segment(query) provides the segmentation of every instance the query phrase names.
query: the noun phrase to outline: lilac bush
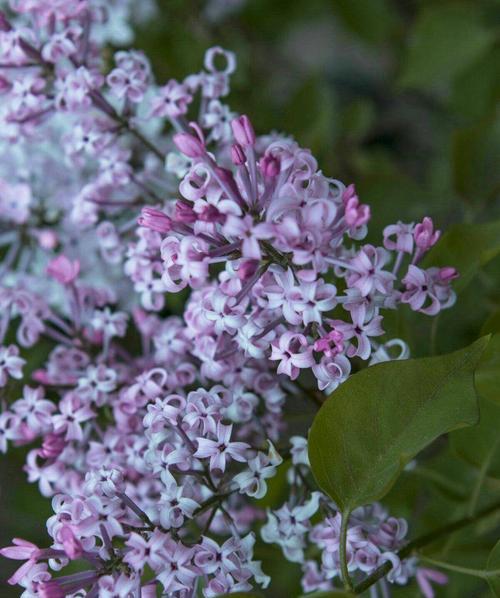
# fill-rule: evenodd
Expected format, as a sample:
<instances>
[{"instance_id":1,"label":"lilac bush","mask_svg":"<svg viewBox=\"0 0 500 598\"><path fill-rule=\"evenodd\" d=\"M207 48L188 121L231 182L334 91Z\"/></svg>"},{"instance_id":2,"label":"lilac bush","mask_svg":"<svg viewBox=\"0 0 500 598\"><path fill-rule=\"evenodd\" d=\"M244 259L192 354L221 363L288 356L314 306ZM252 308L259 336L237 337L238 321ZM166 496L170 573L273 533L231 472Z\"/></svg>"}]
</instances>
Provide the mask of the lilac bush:
<instances>
[{"instance_id":1,"label":"lilac bush","mask_svg":"<svg viewBox=\"0 0 500 598\"><path fill-rule=\"evenodd\" d=\"M397 223L386 228L379 247L364 242L371 213L354 188L322 173L312 153L284 134L256 135L249 116L235 114L225 102L236 63L234 54L217 46L207 50L202 70L179 81L155 82L147 57L134 50L116 52L110 65L102 50L114 31L104 4L96 0L55 2L15 0L0 18L1 151L0 172L0 243L4 249L0 293L0 385L3 389L0 422L0 450L30 444L24 471L52 503L46 549L18 538L0 554L23 562L8 582L22 586L22 597L193 596L211 596L269 586L266 566L253 556L257 539L280 546L284 558L302 567L304 593L341 587L340 544L341 515L333 501L314 484L307 452L307 435L290 435L285 416L286 406L304 396L317 407L360 366L410 357L405 341L384 335L385 311L409 309L433 316L455 303L451 282L458 274L452 266L423 268L421 260L441 235L428 217L417 223ZM347 567L353 578L362 578L389 561L392 567L381 583L405 584L415 576L426 598L434 596L430 582L445 584L446 577L396 553L406 542L407 524L376 503L353 511L347 526ZM287 468L288 499L279 509L264 509L260 504L279 468ZM31 351L41 342L51 345L42 365L30 364ZM168 315L173 294L186 291L182 316ZM78 572L63 572L70 561L78 561ZM126 16L132 3L115 2Z\"/></svg>"}]
</instances>

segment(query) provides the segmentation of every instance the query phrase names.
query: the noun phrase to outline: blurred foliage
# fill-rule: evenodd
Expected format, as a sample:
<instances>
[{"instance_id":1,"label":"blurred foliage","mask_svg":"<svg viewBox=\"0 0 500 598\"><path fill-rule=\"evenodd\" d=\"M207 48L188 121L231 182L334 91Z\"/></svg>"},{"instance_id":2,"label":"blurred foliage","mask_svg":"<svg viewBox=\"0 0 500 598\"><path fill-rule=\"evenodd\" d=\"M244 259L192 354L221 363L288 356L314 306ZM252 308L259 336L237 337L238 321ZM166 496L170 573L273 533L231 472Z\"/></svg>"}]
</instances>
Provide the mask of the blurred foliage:
<instances>
[{"instance_id":1,"label":"blurred foliage","mask_svg":"<svg viewBox=\"0 0 500 598\"><path fill-rule=\"evenodd\" d=\"M444 231L454 224L460 225L452 240L459 260L465 259L467 285L462 283L457 306L434 319L401 311L386 319L389 332L408 340L416 356L459 349L477 338L485 321L500 309L500 260L493 249L499 240L490 223L485 228L473 226L500 220L500 107L500 3L496 0L249 0L240 9L215 22L206 17L207 0L158 0L158 16L138 33L135 45L150 57L159 83L200 70L205 49L214 44L236 51L239 65L229 102L234 110L250 115L258 132L278 131L292 134L300 144L311 148L324 172L347 183L355 182L363 202L371 204L373 217L369 241L379 242L383 227L396 220L413 221L430 214ZM410 517L412 538L470 510L470 492L479 477L474 460L462 461L459 454L433 448L420 464L402 474L385 503L398 516ZM37 487L27 484L22 469L24 449L0 458L0 545L4 545L16 534L45 545L44 521L50 513L50 502L39 498ZM499 522L493 516L476 528L457 533L431 553L467 566L484 565L497 538L492 530ZM267 594L276 598L300 595L300 567L285 561L276 547L258 543L257 556L266 561L265 570L274 577ZM446 589L437 589L437 595L453 598L487 595L487 585L482 580L455 575ZM477 501L486 504L500 491L498 480L485 475ZM418 596L415 586L393 589L396 597ZM1 562L1 577L15 568L15 563ZM18 591L2 587L1 597L16 596ZM280 480L276 480L271 502L280 496ZM454 265L452 251L446 260Z\"/></svg>"}]
</instances>

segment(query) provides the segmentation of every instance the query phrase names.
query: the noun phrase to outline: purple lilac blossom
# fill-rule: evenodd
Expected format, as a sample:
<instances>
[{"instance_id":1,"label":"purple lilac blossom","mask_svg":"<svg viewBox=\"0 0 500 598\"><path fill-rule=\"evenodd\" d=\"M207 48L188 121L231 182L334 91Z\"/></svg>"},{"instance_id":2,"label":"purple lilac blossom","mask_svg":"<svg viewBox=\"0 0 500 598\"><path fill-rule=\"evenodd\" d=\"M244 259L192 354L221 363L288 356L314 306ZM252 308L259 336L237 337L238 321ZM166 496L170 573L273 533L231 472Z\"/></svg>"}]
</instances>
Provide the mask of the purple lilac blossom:
<instances>
[{"instance_id":1,"label":"purple lilac blossom","mask_svg":"<svg viewBox=\"0 0 500 598\"><path fill-rule=\"evenodd\" d=\"M6 248L0 270L0 386L3 390L0 418L0 452L12 446L30 445L25 467L27 476L52 503L54 513L46 523L51 545L44 549L17 537L0 554L22 562L8 583L21 585L24 598L71 596L155 596L158 589L167 596L186 597L201 589L205 597L269 586L270 579L253 555L258 522L262 541L279 544L286 559L302 564L304 592L339 588L339 514L329 498L303 482L310 477L306 438L288 435L283 410L302 393L302 376L315 380L309 391L321 400L349 377L354 357L370 364L410 355L402 339L385 338L385 310L411 309L433 316L456 301L451 284L457 273L451 266L422 269L421 258L440 238L431 219L387 226L381 247L363 243L371 212L354 187L323 175L312 153L287 136L257 135L248 116L235 114L225 102L236 63L234 54L217 46L207 51L202 71L157 85L147 58L133 49L117 51L107 72L102 51L114 28L98 0L12 0L12 17L0 18L0 246ZM388 560L393 564L385 582L403 584L415 576L426 598L433 597L432 583L446 583L444 575L422 567L413 558L400 561L396 553L406 540L407 524L375 504L352 512L348 532L348 568L354 577L368 574ZM290 498L281 508L264 512L254 500L266 496L268 482L287 461ZM35 371L27 362L28 353L42 340L51 344L47 360ZM173 293L190 289L182 316L165 315ZM85 565L81 573L64 574L64 567L76 559ZM130 1L116 0L115 6L129 12ZM191 114L194 101L202 107L195 121Z\"/></svg>"}]
</instances>

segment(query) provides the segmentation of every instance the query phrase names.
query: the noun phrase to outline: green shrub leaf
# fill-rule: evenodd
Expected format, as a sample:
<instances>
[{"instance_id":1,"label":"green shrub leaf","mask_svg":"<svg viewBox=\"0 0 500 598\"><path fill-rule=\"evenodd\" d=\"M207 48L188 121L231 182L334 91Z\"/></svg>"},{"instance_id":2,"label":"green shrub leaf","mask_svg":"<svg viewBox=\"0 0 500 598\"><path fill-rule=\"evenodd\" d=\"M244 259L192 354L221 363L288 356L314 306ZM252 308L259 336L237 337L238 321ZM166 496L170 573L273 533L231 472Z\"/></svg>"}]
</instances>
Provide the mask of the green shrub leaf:
<instances>
[{"instance_id":1,"label":"green shrub leaf","mask_svg":"<svg viewBox=\"0 0 500 598\"><path fill-rule=\"evenodd\" d=\"M345 514L357 507L379 499L386 494L406 464L419 452L440 435L455 429L476 424L478 420L478 407L473 382L473 373L489 338L485 337L462 350L437 357L389 362L370 367L354 375L333 393L317 414L311 429L309 439L309 453L313 473L319 486L333 499Z\"/></svg>"}]
</instances>

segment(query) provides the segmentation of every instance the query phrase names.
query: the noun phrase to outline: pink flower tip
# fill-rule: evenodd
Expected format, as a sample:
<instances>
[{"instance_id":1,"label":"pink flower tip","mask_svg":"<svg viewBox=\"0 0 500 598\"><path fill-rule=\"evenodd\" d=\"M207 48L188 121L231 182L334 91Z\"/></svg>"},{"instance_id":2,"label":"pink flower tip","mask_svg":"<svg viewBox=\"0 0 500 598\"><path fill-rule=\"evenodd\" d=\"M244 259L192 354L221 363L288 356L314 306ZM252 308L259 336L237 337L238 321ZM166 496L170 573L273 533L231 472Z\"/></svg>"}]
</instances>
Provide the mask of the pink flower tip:
<instances>
[{"instance_id":1,"label":"pink flower tip","mask_svg":"<svg viewBox=\"0 0 500 598\"><path fill-rule=\"evenodd\" d=\"M231 146L231 157L233 164L239 166L239 165L243 165L246 161L246 157L242 148L239 144L236 143Z\"/></svg>"},{"instance_id":2,"label":"pink flower tip","mask_svg":"<svg viewBox=\"0 0 500 598\"><path fill-rule=\"evenodd\" d=\"M460 275L458 271L455 268L451 267L444 267L439 270L439 278L443 283L447 283L451 282L451 280L458 278Z\"/></svg>"},{"instance_id":3,"label":"pink flower tip","mask_svg":"<svg viewBox=\"0 0 500 598\"><path fill-rule=\"evenodd\" d=\"M48 374L47 370L42 369L38 369L32 372L32 379L40 384L47 385L51 384L51 379Z\"/></svg>"},{"instance_id":4,"label":"pink flower tip","mask_svg":"<svg viewBox=\"0 0 500 598\"><path fill-rule=\"evenodd\" d=\"M37 595L43 598L65 598L66 592L59 584L56 580L52 580L45 582L40 582L37 586Z\"/></svg>"},{"instance_id":5,"label":"pink flower tip","mask_svg":"<svg viewBox=\"0 0 500 598\"><path fill-rule=\"evenodd\" d=\"M279 175L281 169L281 165L279 159L271 155L265 155L260 159L259 165L262 175L267 179L274 178Z\"/></svg>"},{"instance_id":6,"label":"pink flower tip","mask_svg":"<svg viewBox=\"0 0 500 598\"><path fill-rule=\"evenodd\" d=\"M226 216L218 210L216 206L211 205L207 205L202 211L199 216L200 221L214 223L219 223L223 224L226 220Z\"/></svg>"},{"instance_id":7,"label":"pink flower tip","mask_svg":"<svg viewBox=\"0 0 500 598\"><path fill-rule=\"evenodd\" d=\"M47 268L47 274L63 285L69 285L76 279L80 271L80 264L79 260L72 261L64 255L60 255L50 261Z\"/></svg>"},{"instance_id":8,"label":"pink flower tip","mask_svg":"<svg viewBox=\"0 0 500 598\"><path fill-rule=\"evenodd\" d=\"M64 550L69 558L73 560L77 559L81 557L83 553L83 548L81 543L76 537L71 527L67 525L63 525L59 533L60 540L63 545Z\"/></svg>"},{"instance_id":9,"label":"pink flower tip","mask_svg":"<svg viewBox=\"0 0 500 598\"><path fill-rule=\"evenodd\" d=\"M4 12L0 10L0 31L5 32L11 31L12 27Z\"/></svg>"},{"instance_id":10,"label":"pink flower tip","mask_svg":"<svg viewBox=\"0 0 500 598\"><path fill-rule=\"evenodd\" d=\"M175 220L180 223L189 224L196 222L197 218L197 214L195 213L193 208L191 204L183 200L177 200L175 207Z\"/></svg>"},{"instance_id":11,"label":"pink flower tip","mask_svg":"<svg viewBox=\"0 0 500 598\"><path fill-rule=\"evenodd\" d=\"M244 148L245 147L253 146L255 144L256 138L254 130L250 120L247 115L242 115L231 122L234 137L237 143Z\"/></svg>"},{"instance_id":12,"label":"pink flower tip","mask_svg":"<svg viewBox=\"0 0 500 598\"><path fill-rule=\"evenodd\" d=\"M137 221L139 225L160 233L168 233L172 228L172 220L163 212L154 208L148 207L142 208L141 215Z\"/></svg>"},{"instance_id":13,"label":"pink flower tip","mask_svg":"<svg viewBox=\"0 0 500 598\"><path fill-rule=\"evenodd\" d=\"M238 278L242 281L247 281L250 277L254 275L258 268L259 264L258 260L249 259L242 262L239 267L237 272Z\"/></svg>"},{"instance_id":14,"label":"pink flower tip","mask_svg":"<svg viewBox=\"0 0 500 598\"><path fill-rule=\"evenodd\" d=\"M440 237L441 233L439 230L434 230L434 225L432 219L429 217L425 217L422 222L417 224L414 229L414 237L416 245L422 250L426 251L436 244Z\"/></svg>"},{"instance_id":15,"label":"pink flower tip","mask_svg":"<svg viewBox=\"0 0 500 598\"><path fill-rule=\"evenodd\" d=\"M49 433L44 439L40 450L38 454L42 457L48 459L53 459L57 457L61 454L65 447L66 443L63 436L57 435L58 434Z\"/></svg>"},{"instance_id":16,"label":"pink flower tip","mask_svg":"<svg viewBox=\"0 0 500 598\"><path fill-rule=\"evenodd\" d=\"M188 133L176 133L173 138L174 143L180 152L188 157L193 158L200 158L206 154L206 150L204 145L200 139Z\"/></svg>"}]
</instances>

